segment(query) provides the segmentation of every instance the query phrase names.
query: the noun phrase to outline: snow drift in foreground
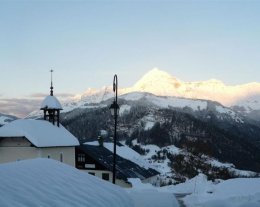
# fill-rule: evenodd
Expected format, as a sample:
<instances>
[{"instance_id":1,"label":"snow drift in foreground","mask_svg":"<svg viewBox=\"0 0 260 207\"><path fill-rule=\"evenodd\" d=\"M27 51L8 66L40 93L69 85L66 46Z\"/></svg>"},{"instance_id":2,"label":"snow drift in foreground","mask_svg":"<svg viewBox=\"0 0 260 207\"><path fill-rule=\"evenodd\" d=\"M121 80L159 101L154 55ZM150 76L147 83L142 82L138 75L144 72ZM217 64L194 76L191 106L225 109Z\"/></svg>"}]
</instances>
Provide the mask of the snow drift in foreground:
<instances>
[{"instance_id":1,"label":"snow drift in foreground","mask_svg":"<svg viewBox=\"0 0 260 207\"><path fill-rule=\"evenodd\" d=\"M128 194L121 188L110 183L88 174L80 171L72 167L50 159L34 159L32 160L28 160L4 164L0 164L0 206L9 207L27 207L44 206L67 207L84 207L88 206L99 207L105 207L109 206L114 207L133 207L134 205L132 200Z\"/></svg>"},{"instance_id":2,"label":"snow drift in foreground","mask_svg":"<svg viewBox=\"0 0 260 207\"><path fill-rule=\"evenodd\" d=\"M40 158L36 159L22 161L4 164L0 164L0 207L32 207L39 206L72 207L142 207L146 206L153 207L179 207L176 199L172 193L168 192L160 192L154 188L153 189L139 188L143 185L139 179L139 182L135 182L135 187L127 190L84 172L70 166L51 159L45 159Z\"/></svg>"}]
</instances>

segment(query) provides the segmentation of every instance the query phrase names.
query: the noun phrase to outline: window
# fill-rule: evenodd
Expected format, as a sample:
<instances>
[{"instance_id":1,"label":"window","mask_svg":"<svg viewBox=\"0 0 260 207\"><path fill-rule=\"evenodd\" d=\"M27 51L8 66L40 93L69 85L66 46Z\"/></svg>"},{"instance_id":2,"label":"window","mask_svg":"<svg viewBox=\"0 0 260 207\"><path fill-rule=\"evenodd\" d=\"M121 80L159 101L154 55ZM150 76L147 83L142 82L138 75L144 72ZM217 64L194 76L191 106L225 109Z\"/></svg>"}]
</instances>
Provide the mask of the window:
<instances>
[{"instance_id":1,"label":"window","mask_svg":"<svg viewBox=\"0 0 260 207\"><path fill-rule=\"evenodd\" d=\"M109 181L109 173L102 173L102 179L105 180Z\"/></svg>"},{"instance_id":2,"label":"window","mask_svg":"<svg viewBox=\"0 0 260 207\"><path fill-rule=\"evenodd\" d=\"M60 162L63 162L63 153L61 151L60 156Z\"/></svg>"},{"instance_id":3,"label":"window","mask_svg":"<svg viewBox=\"0 0 260 207\"><path fill-rule=\"evenodd\" d=\"M95 173L93 172L89 172L88 174L95 176Z\"/></svg>"},{"instance_id":4,"label":"window","mask_svg":"<svg viewBox=\"0 0 260 207\"><path fill-rule=\"evenodd\" d=\"M78 154L78 162L85 162L85 154Z\"/></svg>"}]
</instances>

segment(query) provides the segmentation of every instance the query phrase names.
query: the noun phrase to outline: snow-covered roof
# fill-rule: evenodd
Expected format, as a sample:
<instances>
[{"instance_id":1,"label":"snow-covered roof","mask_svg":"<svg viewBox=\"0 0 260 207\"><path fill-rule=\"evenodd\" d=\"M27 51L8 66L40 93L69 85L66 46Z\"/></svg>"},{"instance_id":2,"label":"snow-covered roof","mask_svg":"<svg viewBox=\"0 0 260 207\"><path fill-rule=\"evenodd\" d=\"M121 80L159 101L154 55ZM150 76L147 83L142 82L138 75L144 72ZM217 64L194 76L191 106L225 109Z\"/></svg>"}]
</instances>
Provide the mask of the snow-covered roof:
<instances>
[{"instance_id":1,"label":"snow-covered roof","mask_svg":"<svg viewBox=\"0 0 260 207\"><path fill-rule=\"evenodd\" d=\"M127 181L128 178L139 178L142 180L152 177L159 174L159 172L151 168L146 169L140 165L137 164L131 160L126 159L122 157L117 154L116 159L117 164L116 169L117 167L117 171L116 175L118 179L122 179L126 181ZM107 169L111 171L112 171L113 165L113 153L109 150L104 147L97 146L93 145L83 144L78 147L79 150L83 152L89 156L101 165L105 167Z\"/></svg>"},{"instance_id":2,"label":"snow-covered roof","mask_svg":"<svg viewBox=\"0 0 260 207\"><path fill-rule=\"evenodd\" d=\"M56 97L54 96L49 95L49 96L46 97L43 101L41 105L41 109L58 109L62 110L62 107L60 103Z\"/></svg>"},{"instance_id":3,"label":"snow-covered roof","mask_svg":"<svg viewBox=\"0 0 260 207\"><path fill-rule=\"evenodd\" d=\"M117 155L123 158L131 161L132 162L133 162L141 167L145 168L146 169L152 168L152 164L151 166L147 161L145 161L141 155L129 147L121 143L119 144L121 145L117 145L117 150L116 148ZM110 142L105 142L104 141L103 146L111 152L113 152L113 151L114 144ZM85 142L84 144L86 145L99 146L99 145L98 141L93 141L91 142Z\"/></svg>"},{"instance_id":4,"label":"snow-covered roof","mask_svg":"<svg viewBox=\"0 0 260 207\"><path fill-rule=\"evenodd\" d=\"M73 207L71 206L82 207L90 206L95 207L103 207L107 206L116 207L130 207L134 206L132 199L125 191L125 190L117 186L81 171L73 167L51 159L42 159L37 159L20 161L11 163L0 164L0 206L11 207L20 207L25 206L29 207L38 206Z\"/></svg>"},{"instance_id":5,"label":"snow-covered roof","mask_svg":"<svg viewBox=\"0 0 260 207\"><path fill-rule=\"evenodd\" d=\"M0 138L3 137L26 137L31 143L37 147L44 147L67 146L75 146L79 145L79 143L76 137L75 137L61 125L58 127L47 121L41 120L23 119L19 119L7 124L0 128Z\"/></svg>"}]
</instances>

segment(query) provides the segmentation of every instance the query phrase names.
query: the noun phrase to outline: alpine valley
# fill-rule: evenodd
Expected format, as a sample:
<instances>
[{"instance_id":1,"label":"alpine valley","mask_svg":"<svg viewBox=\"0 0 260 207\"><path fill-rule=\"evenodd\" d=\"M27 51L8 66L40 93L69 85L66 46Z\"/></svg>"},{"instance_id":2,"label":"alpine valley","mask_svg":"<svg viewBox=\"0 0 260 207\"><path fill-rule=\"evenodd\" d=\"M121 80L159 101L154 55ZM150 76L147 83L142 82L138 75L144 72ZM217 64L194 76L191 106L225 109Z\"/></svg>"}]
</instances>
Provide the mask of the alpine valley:
<instances>
[{"instance_id":1,"label":"alpine valley","mask_svg":"<svg viewBox=\"0 0 260 207\"><path fill-rule=\"evenodd\" d=\"M228 86L218 80L211 80L200 82L184 82L158 69L153 69L145 75L131 88L120 88L118 100L120 111L118 122L118 136L119 140L141 154L143 159L147 160L152 166L160 170L165 184L176 182L181 182L202 172L212 179L220 178L225 179L234 177L259 176L260 168L260 83L252 83L234 86ZM105 87L99 90L89 89L76 101L64 103L61 116L63 125L83 142L96 140L100 133L109 141L113 135L114 119L110 114L109 107L115 97L111 87ZM41 112L35 111L28 116L32 119L41 117Z\"/></svg>"}]
</instances>

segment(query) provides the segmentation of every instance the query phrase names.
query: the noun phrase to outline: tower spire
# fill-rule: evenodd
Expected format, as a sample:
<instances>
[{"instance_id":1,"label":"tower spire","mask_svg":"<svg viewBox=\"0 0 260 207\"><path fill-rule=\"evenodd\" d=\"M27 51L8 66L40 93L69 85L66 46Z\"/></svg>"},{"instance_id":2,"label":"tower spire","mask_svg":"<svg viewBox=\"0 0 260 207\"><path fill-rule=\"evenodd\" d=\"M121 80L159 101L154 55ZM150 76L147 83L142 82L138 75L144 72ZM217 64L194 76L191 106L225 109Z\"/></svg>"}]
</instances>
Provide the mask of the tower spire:
<instances>
[{"instance_id":1,"label":"tower spire","mask_svg":"<svg viewBox=\"0 0 260 207\"><path fill-rule=\"evenodd\" d=\"M44 114L44 120L48 120L48 121L53 123L54 126L57 122L57 126L59 127L60 119L60 110L62 110L62 107L60 103L57 98L53 95L53 77L52 77L54 70L51 69L50 71L51 75L51 80L50 95L45 98L42 103L40 109L43 110Z\"/></svg>"},{"instance_id":2,"label":"tower spire","mask_svg":"<svg viewBox=\"0 0 260 207\"><path fill-rule=\"evenodd\" d=\"M52 74L52 73L55 71L51 69L50 71L51 73L51 84L50 91L50 95L53 96L53 87Z\"/></svg>"}]
</instances>

